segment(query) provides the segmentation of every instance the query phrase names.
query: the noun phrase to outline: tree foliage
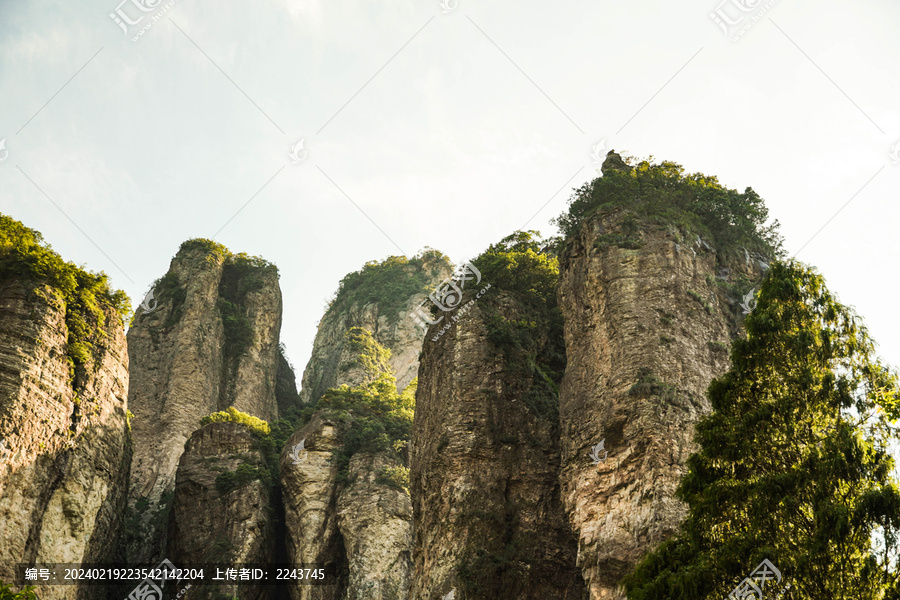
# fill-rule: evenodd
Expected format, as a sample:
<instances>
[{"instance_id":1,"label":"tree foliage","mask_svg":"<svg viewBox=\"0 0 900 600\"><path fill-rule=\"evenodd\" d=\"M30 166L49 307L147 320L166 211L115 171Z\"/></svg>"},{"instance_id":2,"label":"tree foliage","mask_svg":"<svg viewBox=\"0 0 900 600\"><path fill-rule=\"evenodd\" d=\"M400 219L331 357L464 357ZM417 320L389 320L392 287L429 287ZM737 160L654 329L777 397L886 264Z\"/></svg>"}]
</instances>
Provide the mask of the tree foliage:
<instances>
[{"instance_id":1,"label":"tree foliage","mask_svg":"<svg viewBox=\"0 0 900 600\"><path fill-rule=\"evenodd\" d=\"M747 338L733 341L730 371L712 382L708 392L713 411L697 425L696 439L699 449L688 461L688 471L676 493L690 507L679 534L648 555L625 581L629 600L691 600L723 598L764 559L769 559L791 584L787 599L868 600L899 597L897 583L898 529L900 525L900 498L887 445L895 435L892 425L898 416L898 380L874 355L874 344L858 317L829 293L821 276L798 263L775 262L762 284L756 307L746 320Z\"/></svg>"},{"instance_id":2,"label":"tree foliage","mask_svg":"<svg viewBox=\"0 0 900 600\"><path fill-rule=\"evenodd\" d=\"M670 161L651 163L651 157L628 169L609 169L600 177L576 190L572 197L567 211L554 220L565 240L575 235L584 221L599 212L619 207L626 207L640 217L662 224L675 224L711 240L719 250L745 247L768 256L783 256L781 237L778 233L778 221L766 226L768 211L759 195L749 187L742 193L722 186L715 176L708 176L700 173L686 174L682 166ZM621 240L607 239L607 243L618 242L632 248L637 242L624 235ZM629 156L626 160L630 165L633 161Z\"/></svg>"},{"instance_id":3,"label":"tree foliage","mask_svg":"<svg viewBox=\"0 0 900 600\"><path fill-rule=\"evenodd\" d=\"M90 273L70 262L64 261L43 239L40 233L5 215L0 214L0 280L16 279L37 284L45 284L56 290L65 302L66 315L65 320L68 331L67 354L73 373L75 367L92 363L96 346L104 344L105 336L103 329L107 324L107 314L113 315L121 324L130 311L130 300L124 292L110 288L106 273Z\"/></svg>"},{"instance_id":4,"label":"tree foliage","mask_svg":"<svg viewBox=\"0 0 900 600\"><path fill-rule=\"evenodd\" d=\"M393 323L399 318L400 312L409 298L418 293L428 293L429 270L442 263L449 270L450 260L438 250L427 249L409 260L404 256L392 256L380 262L376 261L368 261L361 270L350 273L342 279L334 296L329 302L328 311L344 310L355 304L361 306L371 303L378 303L379 313L386 316Z\"/></svg>"},{"instance_id":5,"label":"tree foliage","mask_svg":"<svg viewBox=\"0 0 900 600\"><path fill-rule=\"evenodd\" d=\"M318 403L318 408L328 410L332 415L346 422L347 429L343 439L343 447L337 454L340 477L345 480L348 474L350 458L357 453L381 453L397 457L407 466L400 450L409 443L414 413L417 379L413 380L401 393L397 393L395 377L389 373L381 373L374 381L357 386L343 385L327 390ZM393 483L402 481L398 471L390 474Z\"/></svg>"},{"instance_id":6,"label":"tree foliage","mask_svg":"<svg viewBox=\"0 0 900 600\"><path fill-rule=\"evenodd\" d=\"M535 231L517 231L490 247L471 262L481 271L482 283L491 283L491 292L478 300L488 325L488 342L505 354L507 367L513 374L512 379L531 380L531 388L523 392L522 399L536 415L553 418L558 414L558 388L566 366L562 314L557 304L556 289L559 277L558 259L541 245L540 234ZM513 298L515 304L514 315L507 310L501 310L501 305L508 306L502 298ZM478 288L466 289L467 297L474 294Z\"/></svg>"}]
</instances>

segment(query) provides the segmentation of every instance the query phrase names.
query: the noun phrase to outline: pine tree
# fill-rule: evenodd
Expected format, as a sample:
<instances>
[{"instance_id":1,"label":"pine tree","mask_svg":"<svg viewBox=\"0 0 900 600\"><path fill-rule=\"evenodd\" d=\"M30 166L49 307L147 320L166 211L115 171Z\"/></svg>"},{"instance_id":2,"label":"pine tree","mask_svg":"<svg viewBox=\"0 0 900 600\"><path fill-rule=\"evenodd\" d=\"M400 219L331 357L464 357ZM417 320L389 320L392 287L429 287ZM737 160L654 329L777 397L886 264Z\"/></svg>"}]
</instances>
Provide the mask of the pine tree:
<instances>
[{"instance_id":1,"label":"pine tree","mask_svg":"<svg viewBox=\"0 0 900 600\"><path fill-rule=\"evenodd\" d=\"M887 445L896 435L892 425L900 414L897 376L876 360L873 342L853 310L838 303L825 287L822 276L796 262L773 263L758 293L758 304L745 321L747 337L733 342L730 370L708 387L713 411L697 424L698 451L688 459L688 470L676 493L690 511L679 533L647 556L625 582L629 600L722 600L766 558L783 574L777 586L770 580L762 589L768 599L789 583L784 600L868 600L900 598L897 563L900 522L900 498Z\"/></svg>"}]
</instances>

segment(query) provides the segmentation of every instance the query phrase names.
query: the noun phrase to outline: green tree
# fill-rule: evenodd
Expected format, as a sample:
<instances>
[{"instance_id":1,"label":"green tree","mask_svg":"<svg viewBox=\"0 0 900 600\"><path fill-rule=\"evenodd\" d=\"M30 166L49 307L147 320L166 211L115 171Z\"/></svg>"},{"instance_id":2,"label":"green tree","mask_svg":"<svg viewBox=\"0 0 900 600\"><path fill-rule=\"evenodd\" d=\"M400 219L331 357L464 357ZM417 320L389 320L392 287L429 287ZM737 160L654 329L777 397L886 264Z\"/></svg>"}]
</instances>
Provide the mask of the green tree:
<instances>
[{"instance_id":1,"label":"green tree","mask_svg":"<svg viewBox=\"0 0 900 600\"><path fill-rule=\"evenodd\" d=\"M34 590L33 586L25 586L20 591L16 592L13 591L10 584L6 584L0 579L0 600L37 600L37 596Z\"/></svg>"},{"instance_id":2,"label":"green tree","mask_svg":"<svg viewBox=\"0 0 900 600\"><path fill-rule=\"evenodd\" d=\"M774 263L760 288L757 306L746 320L747 338L733 342L730 371L712 382L708 391L713 411L698 423L696 437L699 449L688 461L688 471L676 493L690 507L680 533L647 556L624 582L630 600L677 600L722 599L766 557L780 570L791 588L785 597L791 600L871 600L897 597L897 536L900 525L900 497L886 446L895 435L892 424L898 415L898 378L875 358L873 342L853 311L842 305L828 292L820 275L798 263Z\"/></svg>"}]
</instances>

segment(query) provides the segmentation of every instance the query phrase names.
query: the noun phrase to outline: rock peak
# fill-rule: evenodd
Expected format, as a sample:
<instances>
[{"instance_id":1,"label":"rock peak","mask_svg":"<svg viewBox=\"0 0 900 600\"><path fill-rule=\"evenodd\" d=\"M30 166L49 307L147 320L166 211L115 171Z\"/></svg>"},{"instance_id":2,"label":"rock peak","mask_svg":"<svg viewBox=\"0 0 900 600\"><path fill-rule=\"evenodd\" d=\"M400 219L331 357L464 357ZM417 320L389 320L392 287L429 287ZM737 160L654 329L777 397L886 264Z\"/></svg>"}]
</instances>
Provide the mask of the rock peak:
<instances>
[{"instance_id":1,"label":"rock peak","mask_svg":"<svg viewBox=\"0 0 900 600\"><path fill-rule=\"evenodd\" d=\"M607 155L601 167L601 172L606 173L611 170L628 171L632 169L621 157L620 155L613 150L610 150Z\"/></svg>"}]
</instances>

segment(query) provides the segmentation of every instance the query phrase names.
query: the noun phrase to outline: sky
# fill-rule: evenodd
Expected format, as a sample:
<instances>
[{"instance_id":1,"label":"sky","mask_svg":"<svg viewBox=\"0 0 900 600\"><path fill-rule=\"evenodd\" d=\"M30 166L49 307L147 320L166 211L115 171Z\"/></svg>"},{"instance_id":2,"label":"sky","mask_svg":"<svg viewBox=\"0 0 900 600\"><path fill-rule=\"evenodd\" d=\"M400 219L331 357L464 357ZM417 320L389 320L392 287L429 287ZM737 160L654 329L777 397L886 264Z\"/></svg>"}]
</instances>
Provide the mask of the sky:
<instances>
[{"instance_id":1,"label":"sky","mask_svg":"<svg viewBox=\"0 0 900 600\"><path fill-rule=\"evenodd\" d=\"M567 2L272 0L250 3L227 0L39 0L26 3L0 0L0 211L39 231L63 258L109 275L112 285L128 292L136 307L185 239L211 237L234 251L263 256L279 266L284 302L282 338L299 376L310 355L318 321L342 277L369 261L436 248L459 264L519 228L556 233L549 221L565 209L572 190L596 177L606 150L677 162L690 171L715 175L729 188L753 187L781 223L788 253L820 270L832 291L862 315L884 361L900 366L900 320L896 319L897 285L900 166L900 5L894 0L804 0L572 1Z\"/></svg>"}]
</instances>

